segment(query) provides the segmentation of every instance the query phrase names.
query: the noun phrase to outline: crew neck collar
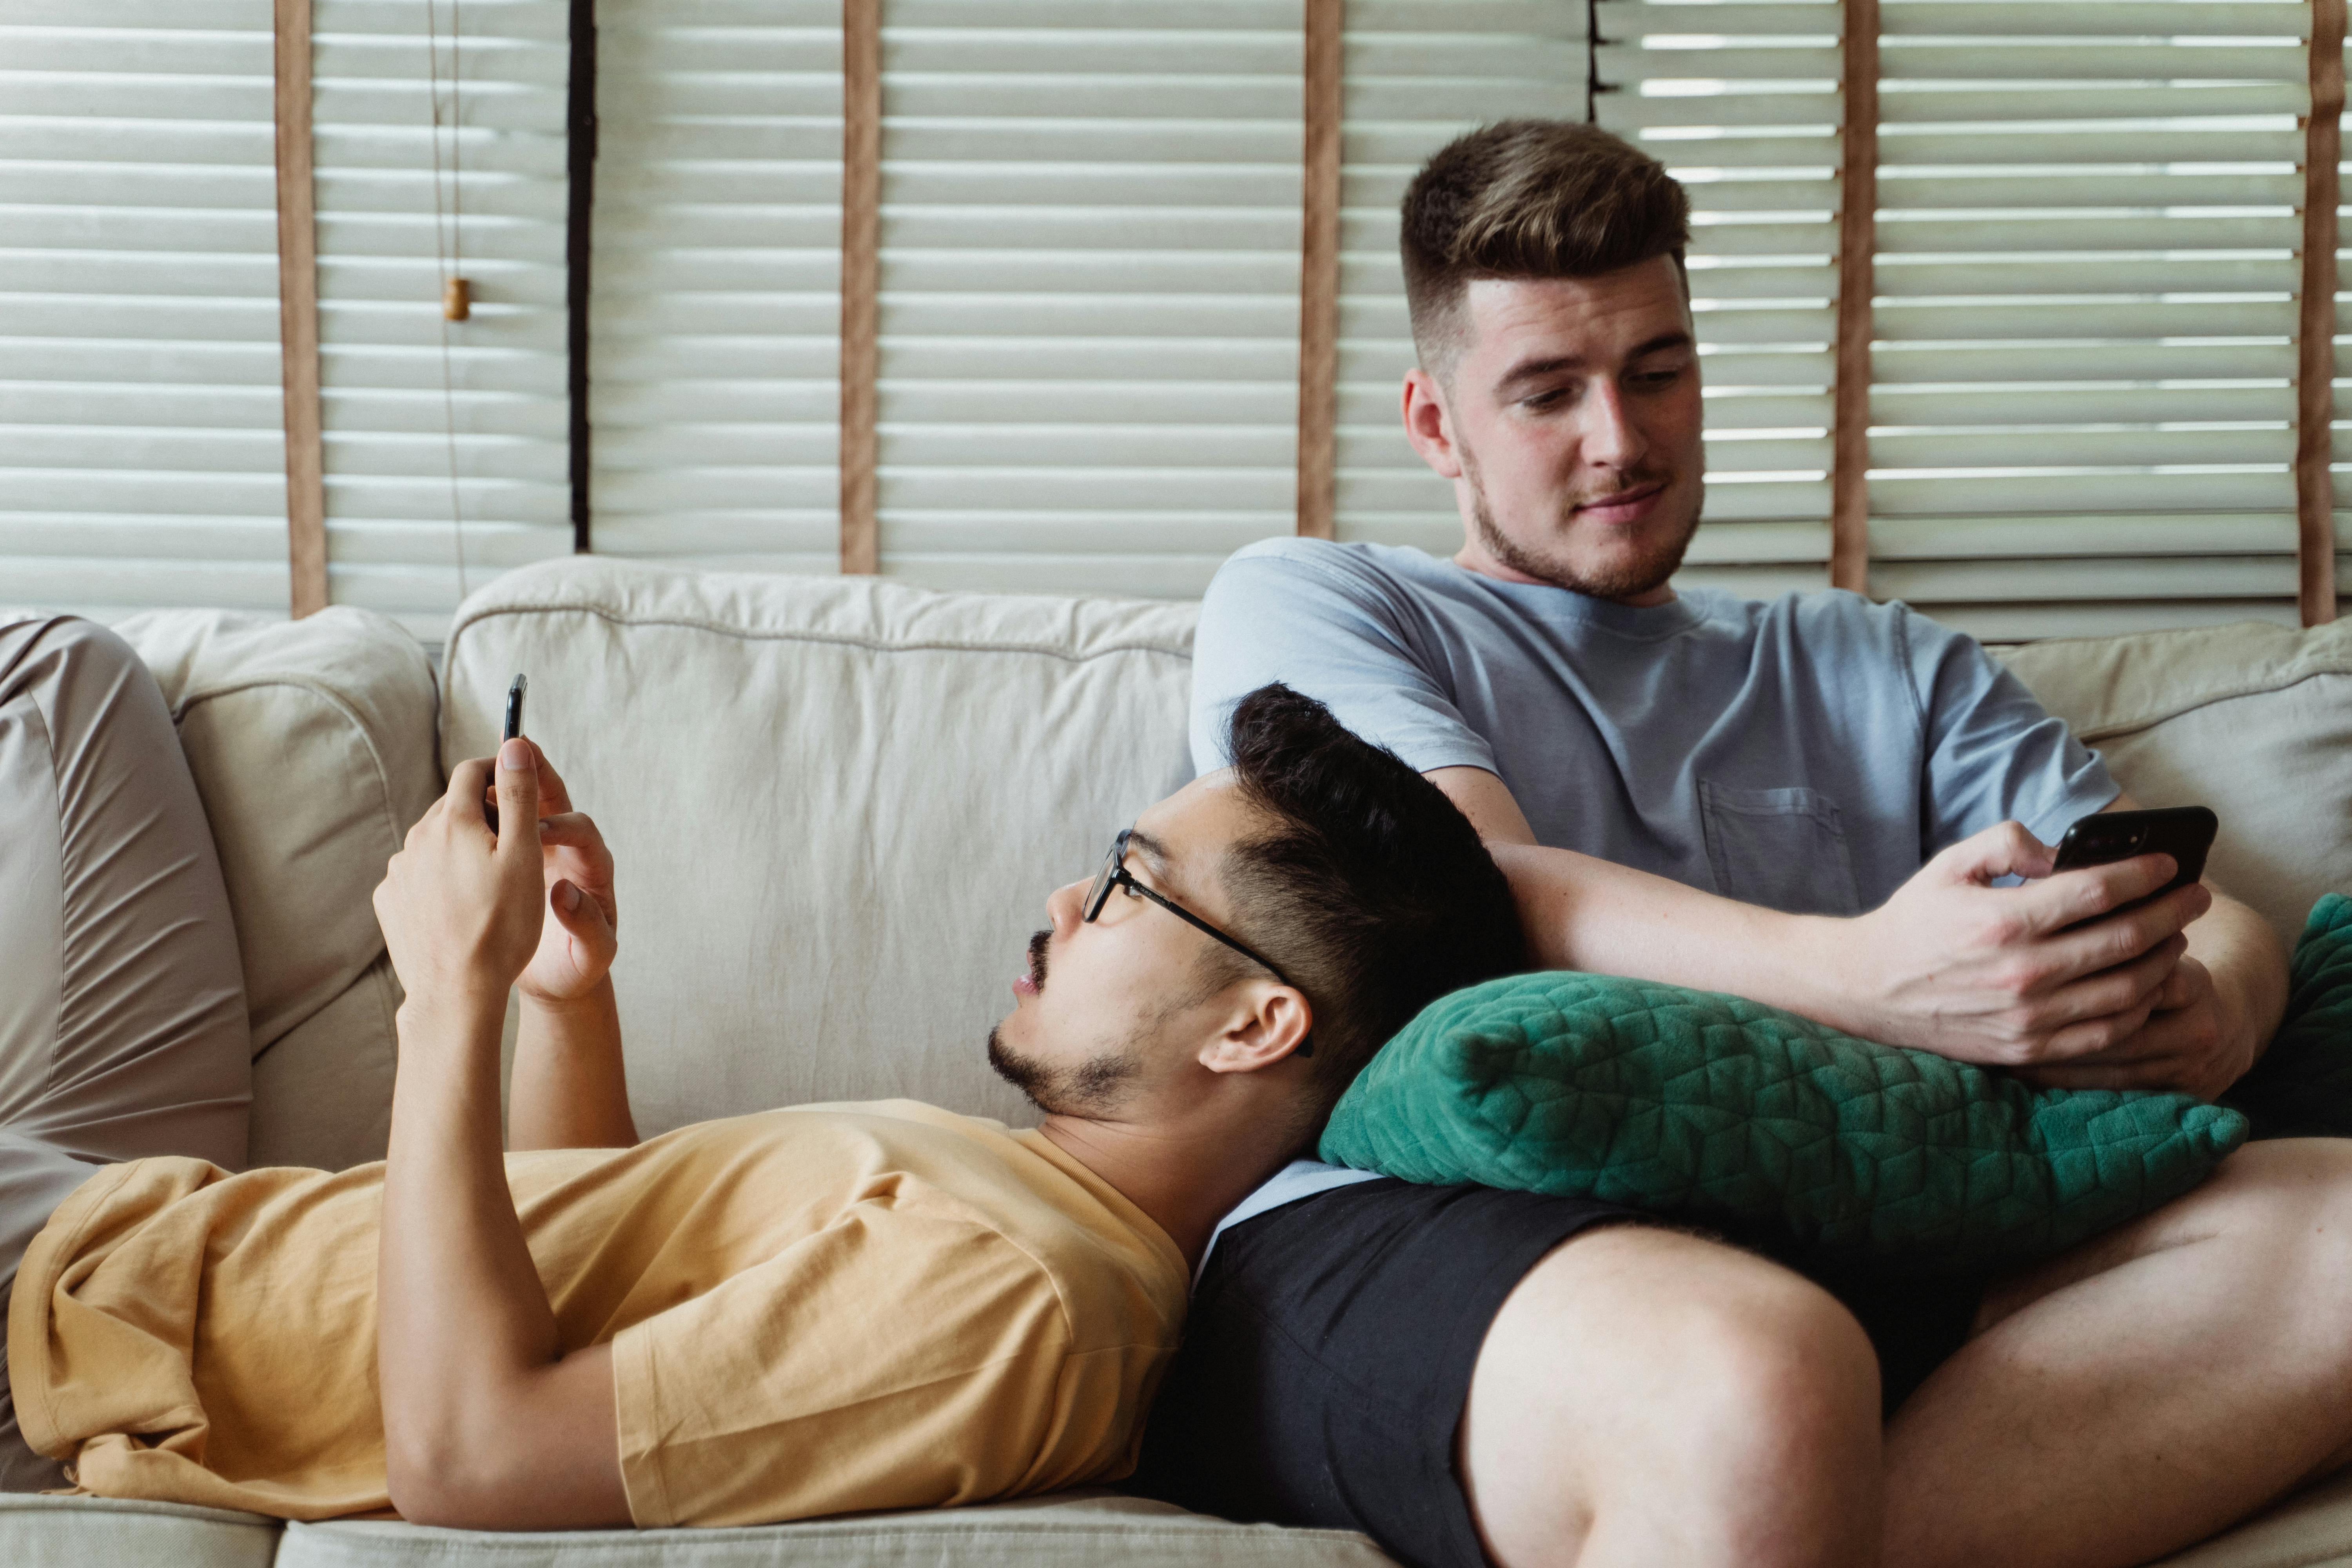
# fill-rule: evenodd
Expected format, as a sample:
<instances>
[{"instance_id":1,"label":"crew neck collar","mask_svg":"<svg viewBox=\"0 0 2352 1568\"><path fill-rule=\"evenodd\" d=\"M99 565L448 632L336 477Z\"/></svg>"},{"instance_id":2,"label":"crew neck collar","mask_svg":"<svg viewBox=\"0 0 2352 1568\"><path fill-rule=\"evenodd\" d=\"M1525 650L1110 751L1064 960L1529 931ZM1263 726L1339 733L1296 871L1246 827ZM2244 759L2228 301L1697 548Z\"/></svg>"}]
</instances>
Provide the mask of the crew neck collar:
<instances>
[{"instance_id":1,"label":"crew neck collar","mask_svg":"<svg viewBox=\"0 0 2352 1568\"><path fill-rule=\"evenodd\" d=\"M1696 626L1706 618L1687 590L1677 590L1675 598L1659 605L1635 606L1602 599L1550 584L1527 584L1511 582L1472 570L1448 556L1444 563L1459 574L1532 616L1546 620L1581 624L1633 640L1659 640Z\"/></svg>"}]
</instances>

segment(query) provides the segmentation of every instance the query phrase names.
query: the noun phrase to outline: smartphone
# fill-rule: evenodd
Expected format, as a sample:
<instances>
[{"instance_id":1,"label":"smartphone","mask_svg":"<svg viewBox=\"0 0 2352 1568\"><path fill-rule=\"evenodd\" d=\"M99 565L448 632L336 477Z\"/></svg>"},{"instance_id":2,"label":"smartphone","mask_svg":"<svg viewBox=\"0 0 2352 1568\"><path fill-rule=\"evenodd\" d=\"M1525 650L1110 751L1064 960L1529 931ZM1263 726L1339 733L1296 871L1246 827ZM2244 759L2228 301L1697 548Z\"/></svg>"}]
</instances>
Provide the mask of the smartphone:
<instances>
[{"instance_id":1,"label":"smartphone","mask_svg":"<svg viewBox=\"0 0 2352 1568\"><path fill-rule=\"evenodd\" d=\"M507 696L500 743L518 737L521 732L524 700L528 687L527 675L519 673L514 679ZM495 784L485 802L484 816L489 829L495 834L499 829L499 816L495 800Z\"/></svg>"},{"instance_id":2,"label":"smartphone","mask_svg":"<svg viewBox=\"0 0 2352 1568\"><path fill-rule=\"evenodd\" d=\"M2172 880L2147 898L2153 899L2200 880L2218 827L2216 814L2202 805L2099 813L2077 820L2067 830L2057 849L2055 869L2063 871L2108 863L2143 854L2162 853L2174 858L2178 869ZM2126 910L2147 900L2119 907Z\"/></svg>"}]
</instances>

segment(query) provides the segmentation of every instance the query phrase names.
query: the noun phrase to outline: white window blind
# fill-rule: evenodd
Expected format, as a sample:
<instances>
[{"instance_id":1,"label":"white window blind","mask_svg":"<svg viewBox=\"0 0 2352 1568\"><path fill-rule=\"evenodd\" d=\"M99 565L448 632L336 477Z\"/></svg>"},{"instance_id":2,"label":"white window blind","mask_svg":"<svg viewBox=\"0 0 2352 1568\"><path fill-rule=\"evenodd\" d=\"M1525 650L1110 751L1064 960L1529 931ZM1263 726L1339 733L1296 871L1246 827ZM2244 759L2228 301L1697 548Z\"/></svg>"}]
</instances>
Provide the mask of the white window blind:
<instances>
[{"instance_id":1,"label":"white window blind","mask_svg":"<svg viewBox=\"0 0 2352 1568\"><path fill-rule=\"evenodd\" d=\"M895 0L884 10L878 498L884 572L943 587L1184 596L1199 594L1221 559L1242 543L1294 528L1302 135L1300 13L1256 0L1202 0L1179 8L1141 0Z\"/></svg>"},{"instance_id":2,"label":"white window blind","mask_svg":"<svg viewBox=\"0 0 2352 1568\"><path fill-rule=\"evenodd\" d=\"M2294 348L2302 111L2306 108L2305 5L2276 0L1885 0L1871 461L1872 587L1989 638L2094 633L2241 618L2295 619Z\"/></svg>"},{"instance_id":3,"label":"white window blind","mask_svg":"<svg viewBox=\"0 0 2352 1568\"><path fill-rule=\"evenodd\" d=\"M1342 86L1342 174L1335 531L1342 540L1408 544L1449 556L1462 546L1462 529L1450 484L1428 469L1403 435L1400 415L1402 378L1415 363L1399 256L1399 208L1407 184L1423 162L1445 142L1487 121L1517 117L1584 119L1588 67L1584 8L1547 0L1357 0L1346 7Z\"/></svg>"},{"instance_id":4,"label":"white window blind","mask_svg":"<svg viewBox=\"0 0 2352 1568\"><path fill-rule=\"evenodd\" d=\"M460 270L474 285L471 320L448 323L446 385L425 0L315 0L313 69L321 389L331 600L394 614L423 639L438 642L461 594L516 564L571 551L565 293L565 135L569 6L563 0L438 0L444 117L457 114L457 176L447 171L453 135L442 135L441 210L455 205ZM452 12L461 22L462 92L450 97Z\"/></svg>"},{"instance_id":5,"label":"white window blind","mask_svg":"<svg viewBox=\"0 0 2352 1568\"><path fill-rule=\"evenodd\" d=\"M1840 5L1832 0L1774 4L1601 0L1598 120L1660 159L1688 188L1694 212L1688 271L1706 394L1707 484L1706 511L1682 580L1760 596L1824 584L1828 562L1838 161Z\"/></svg>"},{"instance_id":6,"label":"white window blind","mask_svg":"<svg viewBox=\"0 0 2352 1568\"><path fill-rule=\"evenodd\" d=\"M0 603L58 607L107 618L149 605L195 604L284 613L289 596L278 315L270 0L0 0Z\"/></svg>"},{"instance_id":7,"label":"white window blind","mask_svg":"<svg viewBox=\"0 0 2352 1568\"><path fill-rule=\"evenodd\" d=\"M828 573L837 568L842 53L840 0L772 0L716 7L699 0L633 0L599 8L599 130L591 292L592 509L595 551L720 567Z\"/></svg>"}]
</instances>

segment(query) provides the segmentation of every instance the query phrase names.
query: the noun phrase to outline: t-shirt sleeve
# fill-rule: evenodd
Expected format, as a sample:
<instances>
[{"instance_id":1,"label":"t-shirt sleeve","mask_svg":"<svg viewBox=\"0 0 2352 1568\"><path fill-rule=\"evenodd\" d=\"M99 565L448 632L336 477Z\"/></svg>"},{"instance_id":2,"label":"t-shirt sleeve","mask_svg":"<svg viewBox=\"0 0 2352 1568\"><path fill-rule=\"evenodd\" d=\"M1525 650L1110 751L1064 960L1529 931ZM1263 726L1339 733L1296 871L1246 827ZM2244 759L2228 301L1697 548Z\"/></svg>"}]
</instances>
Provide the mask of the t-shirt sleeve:
<instances>
[{"instance_id":1,"label":"t-shirt sleeve","mask_svg":"<svg viewBox=\"0 0 2352 1568\"><path fill-rule=\"evenodd\" d=\"M1241 698L1266 683L1279 681L1326 704L1349 731L1394 752L1418 772L1464 764L1496 771L1494 751L1463 720L1413 633L1410 609L1398 591L1336 552L1338 548L1302 541L1247 548L1223 563L1205 595L1195 641L1190 739L1197 773L1211 772L1230 761L1225 740L1231 711Z\"/></svg>"},{"instance_id":2,"label":"t-shirt sleeve","mask_svg":"<svg viewBox=\"0 0 2352 1568\"><path fill-rule=\"evenodd\" d=\"M2063 721L2048 713L2020 679L1971 638L1896 605L1896 611L1922 714L1926 763L1923 858L1996 823L2015 818L2044 842L2055 843L2070 822L2107 806L2121 793L2099 756L2076 740Z\"/></svg>"},{"instance_id":3,"label":"t-shirt sleeve","mask_svg":"<svg viewBox=\"0 0 2352 1568\"><path fill-rule=\"evenodd\" d=\"M1051 1275L1002 1235L966 1219L869 1202L772 1258L625 1330L614 1340L614 1366L622 1468L633 1519L639 1527L751 1524L849 1511L957 1505L1091 1478L1054 1474L1049 1454L1068 1425L1070 1330Z\"/></svg>"}]
</instances>

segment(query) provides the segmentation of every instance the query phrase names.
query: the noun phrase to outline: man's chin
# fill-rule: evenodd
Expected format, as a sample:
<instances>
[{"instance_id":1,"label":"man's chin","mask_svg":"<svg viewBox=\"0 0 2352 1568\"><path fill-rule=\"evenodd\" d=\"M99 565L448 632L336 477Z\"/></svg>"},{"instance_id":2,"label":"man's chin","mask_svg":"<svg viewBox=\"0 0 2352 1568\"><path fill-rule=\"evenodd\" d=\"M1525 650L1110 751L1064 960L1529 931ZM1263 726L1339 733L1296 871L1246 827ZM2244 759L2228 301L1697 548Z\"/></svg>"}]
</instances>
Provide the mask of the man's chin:
<instances>
[{"instance_id":1,"label":"man's chin","mask_svg":"<svg viewBox=\"0 0 2352 1568\"><path fill-rule=\"evenodd\" d=\"M1001 1027L990 1031L986 1053L992 1068L1045 1115L1103 1115L1118 1107L1130 1080L1137 1076L1140 1067L1130 1053L1102 1053L1074 1069L1058 1069L1020 1053L1003 1042Z\"/></svg>"},{"instance_id":2,"label":"man's chin","mask_svg":"<svg viewBox=\"0 0 2352 1568\"><path fill-rule=\"evenodd\" d=\"M1001 1026L990 1031L986 1046L987 1059L992 1070L1041 1110L1052 1113L1052 1108L1040 1100L1040 1091L1045 1088L1050 1076L1043 1065L1020 1055L1004 1044Z\"/></svg>"},{"instance_id":3,"label":"man's chin","mask_svg":"<svg viewBox=\"0 0 2352 1568\"><path fill-rule=\"evenodd\" d=\"M1515 570L1591 597L1620 603L1634 603L1659 593L1680 568L1696 528L1696 519L1670 536L1644 540L1623 537L1580 540L1578 524L1570 518L1559 542L1547 549L1520 551L1496 530L1488 530L1488 547Z\"/></svg>"}]
</instances>

